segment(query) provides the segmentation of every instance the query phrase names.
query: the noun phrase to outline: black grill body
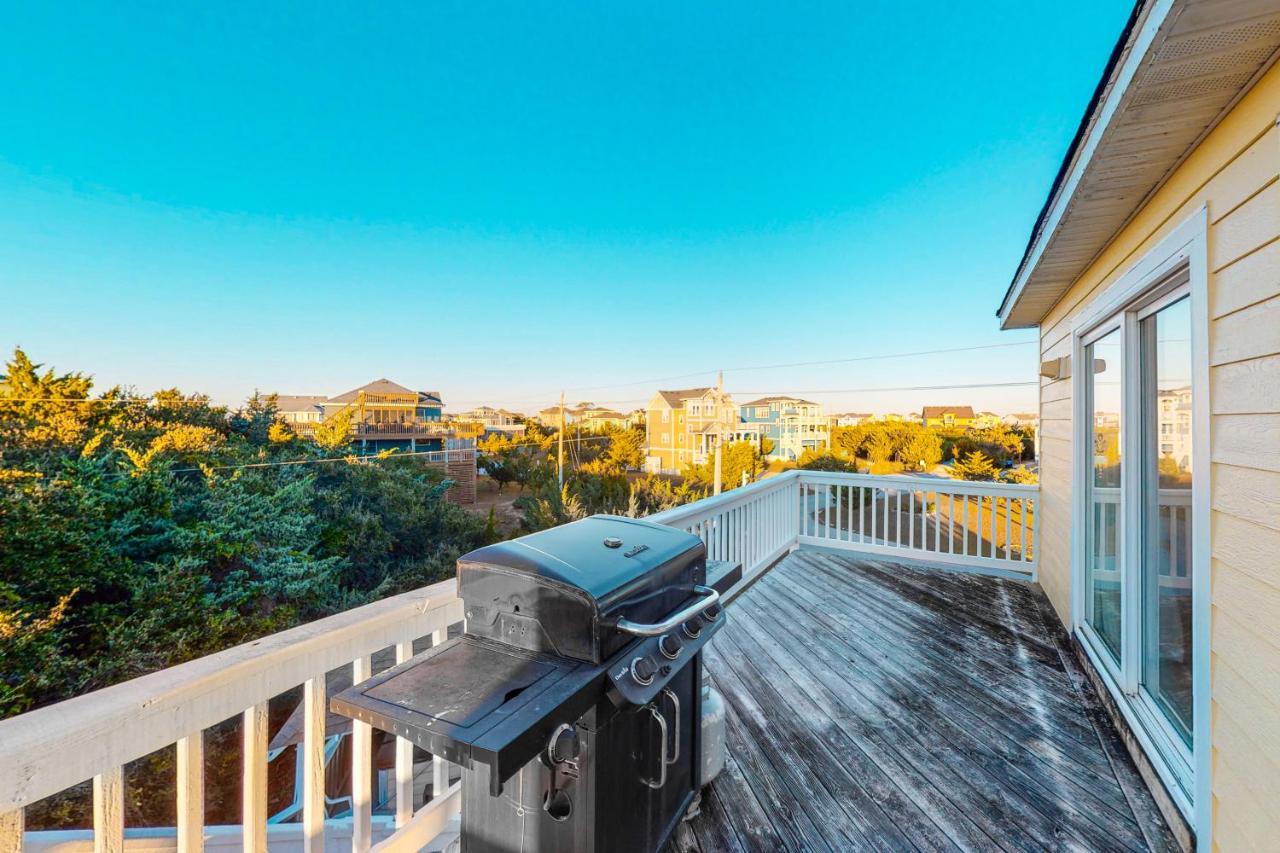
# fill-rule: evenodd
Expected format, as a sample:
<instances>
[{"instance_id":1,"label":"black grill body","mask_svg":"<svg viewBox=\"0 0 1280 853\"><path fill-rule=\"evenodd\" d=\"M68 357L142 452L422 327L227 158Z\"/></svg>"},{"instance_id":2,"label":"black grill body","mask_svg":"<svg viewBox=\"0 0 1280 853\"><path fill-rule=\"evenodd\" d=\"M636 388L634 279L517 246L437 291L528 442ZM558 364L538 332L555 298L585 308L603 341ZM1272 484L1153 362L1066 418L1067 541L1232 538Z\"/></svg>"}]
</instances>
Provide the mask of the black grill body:
<instances>
[{"instance_id":1,"label":"black grill body","mask_svg":"<svg viewBox=\"0 0 1280 853\"><path fill-rule=\"evenodd\" d=\"M466 633L333 698L333 709L403 737L463 767L462 850L466 853L509 851L657 851L665 844L700 786L701 649L726 618L706 586L706 550L700 539L668 527L632 519L598 516L474 551L458 561L458 583L466 617ZM677 620L661 632L654 624Z\"/></svg>"}]
</instances>

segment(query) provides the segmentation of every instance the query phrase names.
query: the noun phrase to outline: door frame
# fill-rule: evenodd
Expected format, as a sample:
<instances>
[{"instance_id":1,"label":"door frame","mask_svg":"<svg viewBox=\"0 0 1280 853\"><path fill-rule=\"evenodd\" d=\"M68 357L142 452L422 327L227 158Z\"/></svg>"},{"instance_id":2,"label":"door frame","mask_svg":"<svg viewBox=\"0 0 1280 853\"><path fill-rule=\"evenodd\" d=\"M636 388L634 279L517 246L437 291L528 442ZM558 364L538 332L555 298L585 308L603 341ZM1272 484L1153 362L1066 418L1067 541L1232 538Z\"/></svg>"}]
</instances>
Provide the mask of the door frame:
<instances>
[{"instance_id":1,"label":"door frame","mask_svg":"<svg viewBox=\"0 0 1280 853\"><path fill-rule=\"evenodd\" d=\"M1211 612L1211 496L1208 265L1207 256L1208 210L1203 205L1139 258L1081 312L1072 323L1072 448L1071 603L1072 629L1175 805L1194 829L1198 846L1212 844L1212 701L1210 672ZM1132 402L1140 392L1137 352L1138 314L1185 287L1190 300L1192 380L1192 552L1191 556L1193 689L1193 744L1186 767L1167 760L1171 748L1160 725L1155 727L1140 687L1139 626L1136 617L1139 575L1134 569L1140 559L1139 506L1127 497L1137 492L1142 435L1133 422ZM1085 505L1085 485L1091 469L1091 425L1086 408L1085 385L1092 371L1084 364L1083 351L1103 327L1121 328L1123 399L1121 409L1122 457L1131 460L1122 470L1120 552L1122 556L1122 660L1118 668L1101 652L1096 635L1084 620L1085 524L1090 509Z\"/></svg>"}]
</instances>

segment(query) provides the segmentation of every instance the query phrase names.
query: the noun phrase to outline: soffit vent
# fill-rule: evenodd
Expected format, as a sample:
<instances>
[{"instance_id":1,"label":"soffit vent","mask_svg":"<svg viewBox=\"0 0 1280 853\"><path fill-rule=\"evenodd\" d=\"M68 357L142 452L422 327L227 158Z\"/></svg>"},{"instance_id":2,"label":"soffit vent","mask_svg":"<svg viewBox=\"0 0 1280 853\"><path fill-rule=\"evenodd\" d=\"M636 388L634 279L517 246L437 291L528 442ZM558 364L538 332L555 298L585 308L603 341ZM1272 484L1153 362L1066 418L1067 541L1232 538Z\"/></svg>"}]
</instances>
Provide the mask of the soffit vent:
<instances>
[{"instance_id":1,"label":"soffit vent","mask_svg":"<svg viewBox=\"0 0 1280 853\"><path fill-rule=\"evenodd\" d=\"M1234 49L1252 42L1280 39L1280 14L1268 19L1251 21L1233 26L1192 34L1175 39L1164 45L1157 55L1157 63L1177 60L1209 52Z\"/></svg>"},{"instance_id":2,"label":"soffit vent","mask_svg":"<svg viewBox=\"0 0 1280 853\"><path fill-rule=\"evenodd\" d=\"M1133 99L1133 106L1141 106L1175 100L1191 99L1224 91L1236 92L1254 76L1256 69L1247 69L1222 76L1185 80L1150 88L1142 92Z\"/></svg>"}]
</instances>

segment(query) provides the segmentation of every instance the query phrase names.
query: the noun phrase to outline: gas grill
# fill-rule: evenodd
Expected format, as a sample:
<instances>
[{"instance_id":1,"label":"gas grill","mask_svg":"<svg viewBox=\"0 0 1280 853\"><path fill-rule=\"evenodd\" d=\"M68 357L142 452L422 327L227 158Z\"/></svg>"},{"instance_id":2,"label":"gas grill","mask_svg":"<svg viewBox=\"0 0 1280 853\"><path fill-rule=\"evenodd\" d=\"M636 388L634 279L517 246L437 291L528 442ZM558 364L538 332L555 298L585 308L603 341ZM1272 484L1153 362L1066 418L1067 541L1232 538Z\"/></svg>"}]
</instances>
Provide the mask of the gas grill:
<instances>
[{"instance_id":1,"label":"gas grill","mask_svg":"<svg viewBox=\"0 0 1280 853\"><path fill-rule=\"evenodd\" d=\"M708 583L705 547L699 538L668 527L629 518L597 516L471 552L458 561L457 582L466 617L466 632L334 697L332 709L409 740L429 752L463 767L462 851L468 853L507 851L656 851L665 844L701 785L701 648L725 621L718 595L741 575L735 568Z\"/></svg>"}]
</instances>

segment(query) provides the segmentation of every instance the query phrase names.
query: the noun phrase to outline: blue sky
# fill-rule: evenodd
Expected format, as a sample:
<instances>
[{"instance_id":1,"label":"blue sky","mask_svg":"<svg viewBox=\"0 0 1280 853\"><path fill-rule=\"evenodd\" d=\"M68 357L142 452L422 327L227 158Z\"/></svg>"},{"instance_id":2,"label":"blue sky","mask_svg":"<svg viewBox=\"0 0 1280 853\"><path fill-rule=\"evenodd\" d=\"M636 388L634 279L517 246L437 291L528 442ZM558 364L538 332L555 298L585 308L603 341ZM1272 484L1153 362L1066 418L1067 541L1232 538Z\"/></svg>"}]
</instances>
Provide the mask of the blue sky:
<instances>
[{"instance_id":1,"label":"blue sky","mask_svg":"<svg viewBox=\"0 0 1280 853\"><path fill-rule=\"evenodd\" d=\"M732 368L1033 340L1032 332L999 333L993 313L1130 5L1112 3L620 3L195 4L34 4L8 10L0 35L0 346L22 345L35 360L148 390L175 385L232 402L258 388L286 393L336 393L380 376L443 392L451 409L487 402L534 410L566 387L570 397L634 406L656 388L709 383L718 367L739 399L760 392L804 392L835 410L900 411L927 403L968 403L1005 411L1035 408L1031 388L890 393L816 393L836 389L1034 380L1034 345L941 356L755 371ZM701 372L679 382L645 380Z\"/></svg>"}]
</instances>

